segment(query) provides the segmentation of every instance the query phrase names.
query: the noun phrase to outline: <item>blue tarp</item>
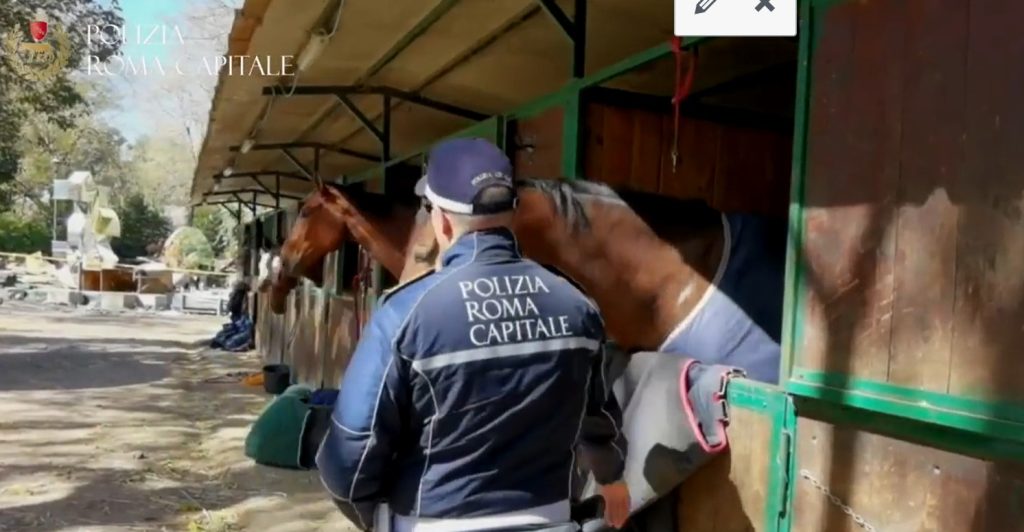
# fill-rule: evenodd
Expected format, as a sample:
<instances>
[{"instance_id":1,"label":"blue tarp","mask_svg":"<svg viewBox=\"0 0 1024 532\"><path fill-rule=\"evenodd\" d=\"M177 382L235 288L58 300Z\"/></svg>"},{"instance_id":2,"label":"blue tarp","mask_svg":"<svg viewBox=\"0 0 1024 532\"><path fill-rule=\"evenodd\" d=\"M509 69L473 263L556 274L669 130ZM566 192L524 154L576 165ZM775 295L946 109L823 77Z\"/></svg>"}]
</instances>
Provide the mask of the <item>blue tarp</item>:
<instances>
[{"instance_id":1,"label":"blue tarp","mask_svg":"<svg viewBox=\"0 0 1024 532\"><path fill-rule=\"evenodd\" d=\"M216 334L210 343L211 347L233 352L246 351L252 347L253 339L253 325L251 320L248 316L243 314L242 316L224 325L221 331Z\"/></svg>"}]
</instances>

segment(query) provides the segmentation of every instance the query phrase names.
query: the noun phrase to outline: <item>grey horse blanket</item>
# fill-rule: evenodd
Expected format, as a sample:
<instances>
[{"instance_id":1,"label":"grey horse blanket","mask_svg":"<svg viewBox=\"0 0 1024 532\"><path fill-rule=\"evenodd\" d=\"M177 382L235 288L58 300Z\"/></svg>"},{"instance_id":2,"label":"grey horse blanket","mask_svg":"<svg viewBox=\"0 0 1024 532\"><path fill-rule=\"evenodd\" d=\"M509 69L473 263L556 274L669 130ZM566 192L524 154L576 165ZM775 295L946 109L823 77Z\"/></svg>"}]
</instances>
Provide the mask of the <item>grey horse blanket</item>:
<instances>
[{"instance_id":1,"label":"grey horse blanket","mask_svg":"<svg viewBox=\"0 0 1024 532\"><path fill-rule=\"evenodd\" d=\"M628 357L622 353L615 353L610 357L608 375L614 380L613 391L624 408L623 417L628 446L624 477L631 494L631 521L635 529L655 531L671 530L674 519L672 511L665 512L651 506L674 489L699 467L727 446L725 428L728 418L725 403L726 388L731 378L743 374L737 368L719 365L707 365L669 353L641 352ZM602 512L599 504L592 504L592 515L582 518L584 532L612 530L600 517ZM598 486L589 475L577 498L585 501L599 495ZM674 501L665 501L669 505L674 505Z\"/></svg>"}]
</instances>

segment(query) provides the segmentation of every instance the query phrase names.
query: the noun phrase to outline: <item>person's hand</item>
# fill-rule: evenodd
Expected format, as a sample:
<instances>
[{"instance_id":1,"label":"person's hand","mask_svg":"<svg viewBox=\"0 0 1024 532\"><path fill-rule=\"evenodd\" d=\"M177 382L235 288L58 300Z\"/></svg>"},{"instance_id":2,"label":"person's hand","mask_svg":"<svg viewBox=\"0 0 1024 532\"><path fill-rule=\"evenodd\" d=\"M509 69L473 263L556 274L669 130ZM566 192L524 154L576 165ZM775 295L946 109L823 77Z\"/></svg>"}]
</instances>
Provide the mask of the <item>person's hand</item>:
<instances>
[{"instance_id":1,"label":"person's hand","mask_svg":"<svg viewBox=\"0 0 1024 532\"><path fill-rule=\"evenodd\" d=\"M630 506L630 496L627 484L621 480L613 483L600 486L601 494L604 500L605 510L604 517L607 523L617 529L622 528L625 524L629 516Z\"/></svg>"}]
</instances>

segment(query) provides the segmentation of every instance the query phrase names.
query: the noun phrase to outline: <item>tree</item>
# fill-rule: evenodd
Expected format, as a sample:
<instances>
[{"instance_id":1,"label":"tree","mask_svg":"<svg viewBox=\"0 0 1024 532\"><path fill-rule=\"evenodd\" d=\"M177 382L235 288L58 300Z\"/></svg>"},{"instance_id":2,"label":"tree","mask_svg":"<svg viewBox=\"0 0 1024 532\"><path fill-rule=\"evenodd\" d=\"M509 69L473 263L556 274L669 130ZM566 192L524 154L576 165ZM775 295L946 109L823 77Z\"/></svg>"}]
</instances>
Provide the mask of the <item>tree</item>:
<instances>
[{"instance_id":1,"label":"tree","mask_svg":"<svg viewBox=\"0 0 1024 532\"><path fill-rule=\"evenodd\" d=\"M190 150L190 146L181 138L164 134L155 136L144 136L137 140L132 147L128 169L138 190L151 204L172 205L180 206L188 204L191 181L195 165Z\"/></svg>"},{"instance_id":2,"label":"tree","mask_svg":"<svg viewBox=\"0 0 1024 532\"><path fill-rule=\"evenodd\" d=\"M121 236L113 239L111 246L114 251L122 261L147 255L147 245L162 243L171 232L170 223L163 216L161 212L147 203L140 193L130 195L117 211L120 220L121 230Z\"/></svg>"},{"instance_id":3,"label":"tree","mask_svg":"<svg viewBox=\"0 0 1024 532\"><path fill-rule=\"evenodd\" d=\"M193 220L193 226L202 231L212 248L215 257L220 258L226 257L225 253L231 249L235 236L234 228L235 224L234 219L218 206L204 206L195 208Z\"/></svg>"},{"instance_id":4,"label":"tree","mask_svg":"<svg viewBox=\"0 0 1024 532\"><path fill-rule=\"evenodd\" d=\"M14 34L21 41L29 41L28 25L42 12L54 23L59 23L69 36L71 52L67 64L52 80L42 81L26 79L14 68L11 53L0 54L0 184L13 180L18 171L22 145L19 140L24 125L29 122L47 120L63 128L69 128L73 122L75 110L84 104L85 100L70 76L88 56L104 63L120 49L120 42L111 28L123 25L118 0L113 0L108 7L94 0L0 0L0 33ZM90 39L86 28L101 28L102 39L95 32Z\"/></svg>"},{"instance_id":5,"label":"tree","mask_svg":"<svg viewBox=\"0 0 1024 532\"><path fill-rule=\"evenodd\" d=\"M116 201L136 191L135 184L128 173L122 155L125 141L119 132L97 118L95 110L108 108L112 97L106 86L91 81L80 81L77 90L88 98L89 104L69 113L70 123L65 127L45 117L23 123L15 146L21 155L20 167L14 178L5 183L0 179L0 209L17 205L23 200L35 206L38 211L49 213L50 206L43 198L54 178L65 178L73 170L91 171L99 184L110 186Z\"/></svg>"},{"instance_id":6,"label":"tree","mask_svg":"<svg viewBox=\"0 0 1024 532\"><path fill-rule=\"evenodd\" d=\"M46 219L39 217L25 217L10 213L0 213L0 251L18 253L29 253L42 252L49 255L51 237L50 228Z\"/></svg>"}]
</instances>

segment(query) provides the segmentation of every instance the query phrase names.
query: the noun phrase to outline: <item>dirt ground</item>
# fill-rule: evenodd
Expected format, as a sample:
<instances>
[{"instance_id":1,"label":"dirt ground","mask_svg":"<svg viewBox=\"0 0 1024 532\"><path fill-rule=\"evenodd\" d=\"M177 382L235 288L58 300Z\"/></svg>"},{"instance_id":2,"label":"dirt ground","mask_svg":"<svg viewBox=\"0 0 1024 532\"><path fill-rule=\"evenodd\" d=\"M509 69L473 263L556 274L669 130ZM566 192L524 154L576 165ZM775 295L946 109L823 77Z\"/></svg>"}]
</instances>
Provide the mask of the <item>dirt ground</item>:
<instances>
[{"instance_id":1,"label":"dirt ground","mask_svg":"<svg viewBox=\"0 0 1024 532\"><path fill-rule=\"evenodd\" d=\"M237 383L208 383L203 380L235 371L259 369L260 361L253 355L226 353L199 348L219 328L224 318L130 314L120 315L52 308L46 309L9 302L0 305L0 531L40 530L45 531L184 530L195 531L355 531L328 501L315 473L257 466L243 454L243 442L252 421L269 399L262 391Z\"/></svg>"}]
</instances>

